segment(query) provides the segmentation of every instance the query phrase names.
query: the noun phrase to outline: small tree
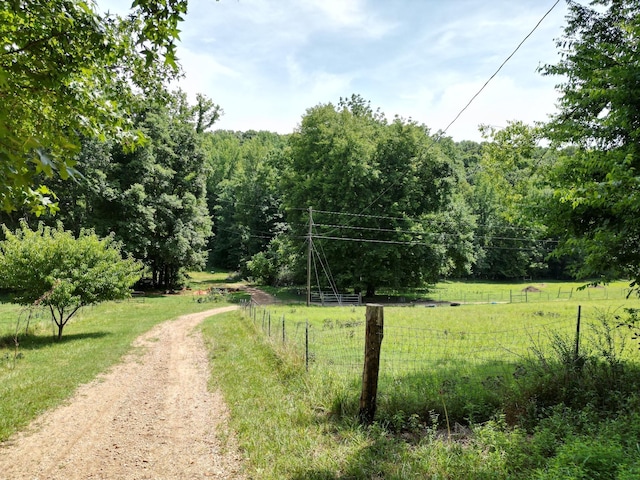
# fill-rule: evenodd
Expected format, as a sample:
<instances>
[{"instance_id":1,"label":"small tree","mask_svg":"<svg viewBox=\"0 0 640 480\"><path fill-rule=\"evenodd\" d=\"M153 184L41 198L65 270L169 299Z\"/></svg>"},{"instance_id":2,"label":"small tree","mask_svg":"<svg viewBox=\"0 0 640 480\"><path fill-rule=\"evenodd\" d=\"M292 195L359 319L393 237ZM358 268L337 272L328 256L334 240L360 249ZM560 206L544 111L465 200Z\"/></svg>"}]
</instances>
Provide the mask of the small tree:
<instances>
[{"instance_id":1,"label":"small tree","mask_svg":"<svg viewBox=\"0 0 640 480\"><path fill-rule=\"evenodd\" d=\"M126 298L130 293L131 286L140 278L142 267L140 263L131 258L122 259L119 245L111 236L100 240L93 231L83 230L76 239L71 232L63 230L61 224L56 228L45 227L41 224L35 232L23 222L20 229L12 232L3 226L5 238L0 244L0 287L13 291L13 302L25 305L39 305L49 307L53 321L58 328L57 339L61 338L63 329L69 320L81 307L111 300Z\"/></svg>"}]
</instances>

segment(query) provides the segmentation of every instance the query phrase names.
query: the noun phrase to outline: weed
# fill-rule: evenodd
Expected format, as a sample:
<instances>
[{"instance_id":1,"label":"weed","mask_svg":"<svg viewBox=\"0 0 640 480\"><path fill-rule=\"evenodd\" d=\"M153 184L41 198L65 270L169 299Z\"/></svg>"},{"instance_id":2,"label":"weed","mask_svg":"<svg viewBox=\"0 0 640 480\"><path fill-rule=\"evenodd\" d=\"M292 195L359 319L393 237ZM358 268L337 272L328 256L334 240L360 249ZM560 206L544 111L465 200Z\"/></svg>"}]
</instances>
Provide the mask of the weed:
<instances>
[{"instance_id":1,"label":"weed","mask_svg":"<svg viewBox=\"0 0 640 480\"><path fill-rule=\"evenodd\" d=\"M382 372L379 383L377 421L366 429L357 422L359 387L358 373L345 372L337 354L327 363L323 349L316 347L317 363L308 373L284 375L282 361L290 361L273 353L273 345L242 331L250 322L240 322L235 313L208 323L208 335L216 339L217 367L212 370L219 379L232 411L232 420L251 465L249 472L262 479L345 478L451 478L464 479L551 478L564 472L597 475L605 468L613 468L619 478L635 478L632 465L638 464L638 453L633 451L640 435L640 421L633 416L640 408L640 396L629 393L638 385L632 379L633 367L616 345L615 355L603 356L591 333L584 336L579 357L585 361L580 367L575 363L575 341L569 330L540 340L537 356L520 354L515 361L476 362L472 359L446 358L421 370ZM343 325L354 320L352 311L332 309L331 345L323 345L327 350L346 337ZM617 393L596 388L617 357L624 366L613 384ZM320 331L326 318L326 309L306 309L300 314ZM586 459L589 452L599 458L575 471L565 469L572 451ZM460 319L447 326L451 337L465 331L465 341L476 335L471 325L461 326ZM413 316L417 310L390 309L389 324L409 323L403 312ZM608 439L601 451L596 447L600 438ZM522 427L512 425L516 419L526 420ZM568 446L574 439L587 447ZM389 329L385 331L385 343L390 339ZM237 382L238 372L242 372L243 382ZM604 405L603 398L616 400ZM612 405L621 406L613 415ZM354 341L353 349L362 347Z\"/></svg>"},{"instance_id":2,"label":"weed","mask_svg":"<svg viewBox=\"0 0 640 480\"><path fill-rule=\"evenodd\" d=\"M624 464L625 456L622 447L615 442L580 438L569 440L559 448L556 456L545 471L540 474L540 479L579 478L617 479L619 470L627 468Z\"/></svg>"}]
</instances>

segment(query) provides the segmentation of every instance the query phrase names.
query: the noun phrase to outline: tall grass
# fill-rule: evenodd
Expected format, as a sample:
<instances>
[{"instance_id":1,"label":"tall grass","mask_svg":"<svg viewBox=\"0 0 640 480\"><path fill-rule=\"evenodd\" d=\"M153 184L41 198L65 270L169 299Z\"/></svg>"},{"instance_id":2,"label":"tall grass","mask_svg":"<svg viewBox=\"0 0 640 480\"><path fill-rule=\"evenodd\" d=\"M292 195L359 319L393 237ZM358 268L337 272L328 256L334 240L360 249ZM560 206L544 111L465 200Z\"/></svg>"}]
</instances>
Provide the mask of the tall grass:
<instances>
[{"instance_id":1,"label":"tall grass","mask_svg":"<svg viewBox=\"0 0 640 480\"><path fill-rule=\"evenodd\" d=\"M384 338L382 346L378 400L379 410L378 418L388 423L398 423L398 411L407 417L416 414L421 421L426 421L436 413L442 426L447 421L468 424L489 419L504 406L504 398L533 374L531 364L540 360L540 353L553 353L560 338L571 355L575 352L578 305L582 303L581 318L581 340L577 354L584 355L587 342L596 345L604 336L597 330L601 315L611 315L623 307L637 307L640 303L636 297L622 300L561 301L523 304L486 304L430 308L385 306ZM308 308L295 305L271 307L254 315L251 320L256 327L264 331L277 352L297 353L299 357L306 355L305 332L308 327L308 359L311 371L324 375L339 376L356 384L362 375L365 307ZM637 349L628 341L618 356L624 360L640 361ZM356 404L342 405L341 409L354 414ZM620 336L629 333L613 326L610 330Z\"/></svg>"},{"instance_id":2,"label":"tall grass","mask_svg":"<svg viewBox=\"0 0 640 480\"><path fill-rule=\"evenodd\" d=\"M535 412L536 424L510 427L504 406L525 406L547 387L571 387L560 393L570 395L592 375L607 375L613 372L586 355L583 366L564 362L563 356L568 348L553 338L539 350L542 370L519 381L519 389L492 385L494 395L481 404L476 393L460 388L441 389L429 401L428 373L399 375L381 387L377 420L371 427L360 426L356 420L360 384L355 375L349 379L330 368L315 368L305 374L304 365L291 349L283 347L278 335L271 339L262 332L262 319L256 321L236 312L207 321L204 330L212 352L212 383L223 391L232 411L232 422L249 462L249 475L254 478L329 479L416 478L496 479L605 478L636 478L640 461L636 443L640 432L639 395L629 393L607 416L595 405L584 407L550 403ZM478 416L466 427L456 426L452 421L448 432L436 407L443 402L452 410L467 408ZM319 326L340 313L340 309L304 309L289 307L288 315L300 313ZM485 407L491 418L483 420L472 408ZM347 320L360 312L349 308L341 310ZM576 380L572 385L566 384L568 373ZM637 370L628 372L627 380L638 375ZM638 387L637 381L627 387L632 390ZM608 384L619 389L621 382Z\"/></svg>"},{"instance_id":3,"label":"tall grass","mask_svg":"<svg viewBox=\"0 0 640 480\"><path fill-rule=\"evenodd\" d=\"M336 410L342 402L351 404L358 394L354 387L340 378L318 372L307 374L301 366L285 362L258 336L254 335L252 324L245 322L239 313L235 312L207 320L203 328L211 351L213 387L222 389L232 412L232 423L248 461L249 477L265 480L287 479L366 479L377 478L400 479L439 475L443 478L508 478L500 471L507 471L500 453L485 452L481 449L466 449L433 441L437 435L437 430L430 430L424 441L413 443L391 435L379 425L369 428L362 427L350 417L337 415ZM456 469L456 477L450 475L452 467Z\"/></svg>"}]
</instances>

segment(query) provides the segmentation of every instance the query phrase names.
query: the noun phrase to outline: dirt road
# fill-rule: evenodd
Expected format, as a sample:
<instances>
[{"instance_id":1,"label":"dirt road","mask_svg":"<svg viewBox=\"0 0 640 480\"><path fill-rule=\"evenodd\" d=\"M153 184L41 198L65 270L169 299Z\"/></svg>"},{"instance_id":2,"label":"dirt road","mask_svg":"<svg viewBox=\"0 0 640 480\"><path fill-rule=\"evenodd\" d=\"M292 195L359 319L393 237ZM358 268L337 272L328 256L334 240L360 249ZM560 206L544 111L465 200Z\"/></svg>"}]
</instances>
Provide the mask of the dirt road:
<instances>
[{"instance_id":1,"label":"dirt road","mask_svg":"<svg viewBox=\"0 0 640 480\"><path fill-rule=\"evenodd\" d=\"M160 324L136 340L135 345L141 347L110 371L89 384L82 386L67 404L38 418L28 429L0 445L0 479L59 480L92 479L126 480L133 479L241 479L241 457L226 426L227 411L221 395L207 391L208 369L207 354L199 331L194 328L206 317L237 308L226 307L186 316Z\"/></svg>"}]
</instances>

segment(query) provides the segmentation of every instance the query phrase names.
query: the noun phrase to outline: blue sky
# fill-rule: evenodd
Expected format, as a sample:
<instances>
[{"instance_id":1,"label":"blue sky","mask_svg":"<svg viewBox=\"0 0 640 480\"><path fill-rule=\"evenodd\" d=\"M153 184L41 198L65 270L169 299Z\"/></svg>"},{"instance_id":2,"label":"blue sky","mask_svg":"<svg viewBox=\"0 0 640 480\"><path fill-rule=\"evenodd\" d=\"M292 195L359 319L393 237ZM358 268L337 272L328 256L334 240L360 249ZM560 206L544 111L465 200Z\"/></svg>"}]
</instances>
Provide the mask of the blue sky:
<instances>
[{"instance_id":1,"label":"blue sky","mask_svg":"<svg viewBox=\"0 0 640 480\"><path fill-rule=\"evenodd\" d=\"M296 128L307 109L321 103L337 103L341 98L357 92L390 119L397 115L424 123L434 132L445 128L538 22L556 0L189 0L189 11L183 24L178 54L186 76L178 84L193 100L199 91L223 107L224 115L213 128L237 130L267 130L288 134ZM456 140L481 140L477 125L486 124L501 127L511 120L520 120L530 123L544 119L555 110L557 78L544 77L535 70L541 65L558 61L554 39L560 37L565 20L566 3L562 0L534 33L474 102L446 133ZM120 12L130 4L130 0L97 0L102 9Z\"/></svg>"}]
</instances>

